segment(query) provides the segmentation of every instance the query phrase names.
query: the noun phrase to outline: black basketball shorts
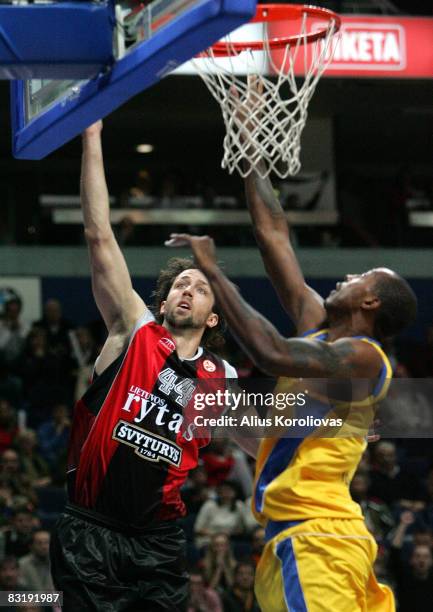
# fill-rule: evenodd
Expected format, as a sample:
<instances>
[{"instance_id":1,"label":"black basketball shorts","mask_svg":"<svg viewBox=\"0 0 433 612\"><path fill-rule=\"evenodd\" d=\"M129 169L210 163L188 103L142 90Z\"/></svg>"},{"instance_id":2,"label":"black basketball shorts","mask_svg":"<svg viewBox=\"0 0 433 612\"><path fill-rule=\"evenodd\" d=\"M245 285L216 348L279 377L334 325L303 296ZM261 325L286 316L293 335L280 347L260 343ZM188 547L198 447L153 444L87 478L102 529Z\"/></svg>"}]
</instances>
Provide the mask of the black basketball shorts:
<instances>
[{"instance_id":1,"label":"black basketball shorts","mask_svg":"<svg viewBox=\"0 0 433 612\"><path fill-rule=\"evenodd\" d=\"M51 541L50 550L52 575L56 589L63 592L63 612L161 612L167 610L174 612L183 612L186 608L188 593L188 576L186 570L185 537L182 529L173 521L160 523L139 534L125 533L66 512L58 519Z\"/></svg>"}]
</instances>

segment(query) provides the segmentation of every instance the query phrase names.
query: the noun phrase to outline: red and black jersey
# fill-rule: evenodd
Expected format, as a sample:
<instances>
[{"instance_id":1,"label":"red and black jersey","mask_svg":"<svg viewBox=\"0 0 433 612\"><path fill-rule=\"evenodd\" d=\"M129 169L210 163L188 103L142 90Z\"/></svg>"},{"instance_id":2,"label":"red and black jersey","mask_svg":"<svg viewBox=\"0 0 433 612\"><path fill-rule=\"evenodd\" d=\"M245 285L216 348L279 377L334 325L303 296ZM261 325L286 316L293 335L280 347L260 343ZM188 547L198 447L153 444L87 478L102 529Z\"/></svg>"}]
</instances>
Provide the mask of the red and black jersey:
<instances>
[{"instance_id":1,"label":"red and black jersey","mask_svg":"<svg viewBox=\"0 0 433 612\"><path fill-rule=\"evenodd\" d=\"M175 344L167 329L155 323L148 313L136 327L126 350L99 376L93 382L75 408L68 458L68 493L70 502L115 522L139 529L147 526L157 520L175 519L186 512L179 491L189 471L197 465L199 448L209 443L209 437L195 437L189 427L185 428L184 417L197 379L220 379L215 384L224 386L222 379L236 377L236 370L225 361L200 347L193 359L180 359L175 350Z\"/></svg>"}]
</instances>

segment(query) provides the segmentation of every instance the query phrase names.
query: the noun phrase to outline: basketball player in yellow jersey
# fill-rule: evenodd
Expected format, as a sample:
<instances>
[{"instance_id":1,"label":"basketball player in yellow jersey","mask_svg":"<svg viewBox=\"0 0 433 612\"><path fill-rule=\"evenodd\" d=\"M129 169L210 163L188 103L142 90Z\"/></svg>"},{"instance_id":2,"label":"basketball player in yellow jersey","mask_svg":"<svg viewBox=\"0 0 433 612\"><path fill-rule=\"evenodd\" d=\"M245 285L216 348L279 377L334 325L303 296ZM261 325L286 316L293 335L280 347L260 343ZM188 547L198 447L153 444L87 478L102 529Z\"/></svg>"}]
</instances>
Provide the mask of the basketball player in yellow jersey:
<instances>
[{"instance_id":1,"label":"basketball player in yellow jersey","mask_svg":"<svg viewBox=\"0 0 433 612\"><path fill-rule=\"evenodd\" d=\"M374 404L384 396L392 374L389 362L381 347L381 340L398 333L413 321L416 315L416 298L406 281L390 269L378 268L362 274L348 275L324 301L306 284L291 245L286 219L268 179L263 180L254 171L246 180L247 199L265 266L283 304L296 325L298 338L286 340L270 323L243 300L236 288L218 268L213 241L208 237L193 237L186 234L173 234L168 246L190 245L197 263L207 277L229 327L241 346L259 368L272 376L289 377L348 379L369 379L374 381L372 394L356 403L371 412ZM366 445L364 437L316 437L263 439L258 452L255 492L253 500L255 514L266 529L267 542L256 572L256 595L263 612L359 612L391 612L396 609L391 589L377 583L372 569L377 549L375 541L365 526L360 507L350 498L349 485Z\"/></svg>"},{"instance_id":2,"label":"basketball player in yellow jersey","mask_svg":"<svg viewBox=\"0 0 433 612\"><path fill-rule=\"evenodd\" d=\"M396 610L391 589L377 583L372 569L377 549L374 539L365 526L360 507L350 498L349 485L366 445L364 437L348 437L264 438L258 451L255 493L253 497L254 511L259 521L265 526L267 543L257 569L255 592L263 612L361 612L391 612ZM416 298L406 281L390 270L379 268L362 274L347 276L324 302L306 285L289 242L285 218L276 201L271 205L263 196L270 197L273 190L254 175L247 183L250 208L256 225L267 239L260 244L270 275L285 306L295 321L300 337L287 340L263 317L243 300L236 288L218 267L213 242L209 237L193 237L186 234L173 234L169 246L191 245L197 265L208 278L217 301L234 336L256 365L271 376L346 379L369 379L375 382L372 395L357 403L369 409L384 395L392 373L389 362L380 345L380 340L399 332L416 318Z\"/></svg>"}]
</instances>

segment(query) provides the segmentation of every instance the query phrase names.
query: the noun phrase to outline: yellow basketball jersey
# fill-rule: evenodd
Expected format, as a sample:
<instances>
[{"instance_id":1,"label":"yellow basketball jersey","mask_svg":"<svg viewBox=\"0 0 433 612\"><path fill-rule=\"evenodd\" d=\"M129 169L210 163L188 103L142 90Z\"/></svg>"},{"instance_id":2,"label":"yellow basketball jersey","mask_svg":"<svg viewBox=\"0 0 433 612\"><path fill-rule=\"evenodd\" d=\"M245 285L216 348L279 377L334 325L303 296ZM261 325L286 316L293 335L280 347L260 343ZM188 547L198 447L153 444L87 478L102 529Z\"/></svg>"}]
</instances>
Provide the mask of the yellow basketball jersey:
<instances>
[{"instance_id":1,"label":"yellow basketball jersey","mask_svg":"<svg viewBox=\"0 0 433 612\"><path fill-rule=\"evenodd\" d=\"M371 393L359 401L351 402L349 406L361 408L356 414L363 414L364 430L361 423L358 431L353 419L346 432L340 432L338 436L326 437L326 433L302 438L287 437L267 438L263 439L259 448L256 467L255 491L253 498L253 511L258 521L264 525L268 521L292 521L305 520L323 517L334 518L362 519L362 512L360 506L352 500L349 489L350 483L366 447L365 422L373 423L375 404L385 396L392 376L392 369L389 361L378 342L363 336L357 338L372 345L380 354L383 364L377 383ZM327 330L320 330L303 336L320 341L327 341ZM279 379L278 391L293 385L294 379ZM328 404L327 410L332 412L333 406ZM362 430L364 435L355 433Z\"/></svg>"}]
</instances>

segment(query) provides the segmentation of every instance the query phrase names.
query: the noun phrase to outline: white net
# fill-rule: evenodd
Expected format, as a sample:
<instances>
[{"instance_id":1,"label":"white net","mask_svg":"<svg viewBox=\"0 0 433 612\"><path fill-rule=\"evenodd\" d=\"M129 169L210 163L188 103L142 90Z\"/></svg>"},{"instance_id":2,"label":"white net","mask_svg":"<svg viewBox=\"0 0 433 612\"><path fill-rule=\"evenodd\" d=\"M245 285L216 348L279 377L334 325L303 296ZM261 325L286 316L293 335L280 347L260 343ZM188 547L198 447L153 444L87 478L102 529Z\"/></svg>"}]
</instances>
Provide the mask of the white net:
<instances>
[{"instance_id":1,"label":"white net","mask_svg":"<svg viewBox=\"0 0 433 612\"><path fill-rule=\"evenodd\" d=\"M305 11L301 19L299 38L291 45L286 45L281 51L276 65L269 40L267 24L263 23L263 51L245 50L238 54L229 36L224 39L227 50L227 58L216 57L211 47L201 57L194 59L194 65L215 99L220 103L226 130L222 167L232 173L236 170L244 178L255 169L263 178L273 172L283 179L300 171L301 135L307 119L309 103L321 76L331 60L335 46L332 42L336 29L335 22L330 20L322 39L306 44L311 19ZM302 76L295 78L295 68L301 61L304 67ZM268 77L264 72L274 74Z\"/></svg>"}]
</instances>

